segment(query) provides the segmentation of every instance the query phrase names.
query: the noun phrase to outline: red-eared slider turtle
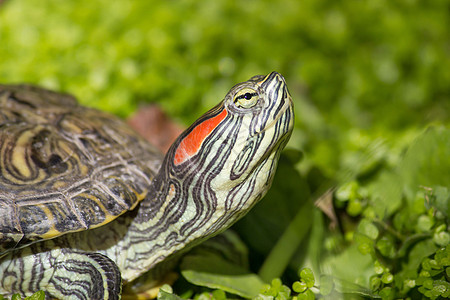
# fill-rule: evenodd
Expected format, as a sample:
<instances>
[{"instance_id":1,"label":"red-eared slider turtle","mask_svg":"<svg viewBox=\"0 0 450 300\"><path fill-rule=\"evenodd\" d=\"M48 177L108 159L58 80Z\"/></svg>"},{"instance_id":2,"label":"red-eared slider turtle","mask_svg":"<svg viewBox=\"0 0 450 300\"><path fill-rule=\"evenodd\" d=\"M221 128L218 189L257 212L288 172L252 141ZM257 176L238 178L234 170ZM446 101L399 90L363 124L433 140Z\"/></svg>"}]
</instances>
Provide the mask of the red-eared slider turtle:
<instances>
[{"instance_id":1,"label":"red-eared slider turtle","mask_svg":"<svg viewBox=\"0 0 450 300\"><path fill-rule=\"evenodd\" d=\"M28 295L41 289L54 298L93 299L120 299L122 282L129 282L150 270L155 270L177 254L223 231L246 213L269 190L280 152L288 141L293 127L293 109L292 102L283 77L274 71L266 76L256 76L233 87L220 103L201 117L177 138L164 158L159 152L136 134L120 119L96 110L80 106L72 96L29 86L0 86L0 294L20 293Z\"/></svg>"}]
</instances>

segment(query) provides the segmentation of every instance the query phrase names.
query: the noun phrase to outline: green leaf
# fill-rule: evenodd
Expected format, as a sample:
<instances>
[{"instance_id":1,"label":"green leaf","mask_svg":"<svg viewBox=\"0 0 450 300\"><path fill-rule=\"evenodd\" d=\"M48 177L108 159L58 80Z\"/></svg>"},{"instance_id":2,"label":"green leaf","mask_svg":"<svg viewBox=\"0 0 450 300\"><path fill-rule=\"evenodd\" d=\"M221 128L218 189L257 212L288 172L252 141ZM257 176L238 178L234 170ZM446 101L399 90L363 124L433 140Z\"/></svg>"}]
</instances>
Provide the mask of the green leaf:
<instances>
[{"instance_id":1,"label":"green leaf","mask_svg":"<svg viewBox=\"0 0 450 300\"><path fill-rule=\"evenodd\" d=\"M360 200L352 200L348 202L350 203L349 204L347 208L347 211L350 216L357 216L362 213L363 208L362 204Z\"/></svg>"},{"instance_id":2,"label":"green leaf","mask_svg":"<svg viewBox=\"0 0 450 300\"><path fill-rule=\"evenodd\" d=\"M373 240L374 240L378 237L379 233L379 231L378 229L370 220L366 219L362 219L359 224L357 229L359 233L363 234Z\"/></svg>"},{"instance_id":3,"label":"green leaf","mask_svg":"<svg viewBox=\"0 0 450 300\"><path fill-rule=\"evenodd\" d=\"M350 181L340 186L335 193L337 200L342 201L347 201L357 199L359 196L358 191L359 185L357 181Z\"/></svg>"},{"instance_id":4,"label":"green leaf","mask_svg":"<svg viewBox=\"0 0 450 300\"><path fill-rule=\"evenodd\" d=\"M377 290L378 290L381 285L381 279L377 276L373 276L375 277L372 277L370 281L370 285L371 289L376 291Z\"/></svg>"},{"instance_id":5,"label":"green leaf","mask_svg":"<svg viewBox=\"0 0 450 300\"><path fill-rule=\"evenodd\" d=\"M381 219L383 219L385 215L390 215L399 208L401 204L402 188L402 178L400 177L394 172L387 170L389 171L384 171L376 181L372 182L369 186L371 197L371 204L378 217Z\"/></svg>"},{"instance_id":6,"label":"green leaf","mask_svg":"<svg viewBox=\"0 0 450 300\"><path fill-rule=\"evenodd\" d=\"M430 127L418 137L414 143L409 148L399 167L399 173L404 183L405 188L404 190L407 195L407 199L412 199L412 195L416 193L421 187L446 186L450 181L450 172L447 171L450 169L450 130L444 127ZM440 194L441 198L444 195Z\"/></svg>"},{"instance_id":7,"label":"green leaf","mask_svg":"<svg viewBox=\"0 0 450 300\"><path fill-rule=\"evenodd\" d=\"M431 203L436 209L439 212L443 213L446 217L450 217L450 192L448 188L449 187L441 186L435 186L432 190L432 196L430 197Z\"/></svg>"},{"instance_id":8,"label":"green leaf","mask_svg":"<svg viewBox=\"0 0 450 300\"><path fill-rule=\"evenodd\" d=\"M282 284L282 281L278 278L274 278L271 282L271 284L265 284L261 290L261 294L260 294L255 298L258 299L269 299L266 297L270 297L270 299L279 299L281 300L286 299L290 299L291 290L287 286Z\"/></svg>"},{"instance_id":9,"label":"green leaf","mask_svg":"<svg viewBox=\"0 0 450 300\"><path fill-rule=\"evenodd\" d=\"M435 282L431 279L428 279L424 281L422 285L427 289L432 289L433 287L433 282Z\"/></svg>"},{"instance_id":10,"label":"green leaf","mask_svg":"<svg viewBox=\"0 0 450 300\"><path fill-rule=\"evenodd\" d=\"M301 241L305 236L309 229L311 224L310 222L305 223L309 216L311 216L313 207L309 202L306 202L299 210L294 218L278 240L264 262L258 273L261 278L265 281L267 281L274 277L278 277L282 275L293 255L300 245Z\"/></svg>"},{"instance_id":11,"label":"green leaf","mask_svg":"<svg viewBox=\"0 0 450 300\"><path fill-rule=\"evenodd\" d=\"M295 292L300 293L304 292L308 287L306 283L302 281L297 281L293 283L292 288Z\"/></svg>"},{"instance_id":12,"label":"green leaf","mask_svg":"<svg viewBox=\"0 0 450 300\"><path fill-rule=\"evenodd\" d=\"M394 278L394 276L390 273L384 273L381 278L381 281L386 284L388 284L392 282Z\"/></svg>"},{"instance_id":13,"label":"green leaf","mask_svg":"<svg viewBox=\"0 0 450 300\"><path fill-rule=\"evenodd\" d=\"M438 250L437 251L434 258L435 258L437 264L443 267L446 266L450 266L450 244L449 244L444 248L442 248Z\"/></svg>"},{"instance_id":14,"label":"green leaf","mask_svg":"<svg viewBox=\"0 0 450 300\"><path fill-rule=\"evenodd\" d=\"M322 264L323 269L330 270L330 275L343 281L352 283L357 282L364 286L369 286L369 279L373 274L373 264L371 256L361 254L356 245L352 245L339 254L325 259Z\"/></svg>"},{"instance_id":15,"label":"green leaf","mask_svg":"<svg viewBox=\"0 0 450 300\"><path fill-rule=\"evenodd\" d=\"M300 272L300 277L306 284L308 288L314 287L315 279L313 272L310 268L303 268Z\"/></svg>"},{"instance_id":16,"label":"green leaf","mask_svg":"<svg viewBox=\"0 0 450 300\"><path fill-rule=\"evenodd\" d=\"M328 275L322 275L320 278L320 293L325 296L330 294L334 286L333 277Z\"/></svg>"},{"instance_id":17,"label":"green leaf","mask_svg":"<svg viewBox=\"0 0 450 300\"><path fill-rule=\"evenodd\" d=\"M384 236L376 242L376 246L377 248L383 256L390 258L394 258L396 254L394 241L390 238L386 236Z\"/></svg>"},{"instance_id":18,"label":"green leaf","mask_svg":"<svg viewBox=\"0 0 450 300\"><path fill-rule=\"evenodd\" d=\"M445 186L450 182L450 148L450 130L442 126L443 127L431 127L417 137L415 141L407 150L405 155L395 170L386 170L380 174L378 179L370 184L371 203L381 220L386 215L389 216L401 206L402 193L406 194L406 199L412 204L415 195L422 187ZM439 207L445 206L444 211L448 211L448 203L442 204L443 200L439 200ZM446 199L445 195L440 194L441 199ZM440 193L446 193L441 190Z\"/></svg>"},{"instance_id":19,"label":"green leaf","mask_svg":"<svg viewBox=\"0 0 450 300\"><path fill-rule=\"evenodd\" d=\"M429 271L432 269L430 262L432 260L428 258L425 258L422 262L422 264L421 265L424 270Z\"/></svg>"},{"instance_id":20,"label":"green leaf","mask_svg":"<svg viewBox=\"0 0 450 300\"><path fill-rule=\"evenodd\" d=\"M212 293L213 298L217 300L222 300L226 299L226 295L225 291L221 290L214 290Z\"/></svg>"},{"instance_id":21,"label":"green leaf","mask_svg":"<svg viewBox=\"0 0 450 300\"><path fill-rule=\"evenodd\" d=\"M239 266L231 263L218 256L206 255L189 255L184 257L180 266L182 276L189 282L193 283L193 284L221 290L247 298L251 298L256 296L264 285L263 281L255 274L251 273Z\"/></svg>"},{"instance_id":22,"label":"green leaf","mask_svg":"<svg viewBox=\"0 0 450 300\"><path fill-rule=\"evenodd\" d=\"M405 255L409 253L408 252L412 246L422 241L431 237L432 236L428 233L423 233L419 234L416 234L408 236L398 251L397 257L401 257Z\"/></svg>"},{"instance_id":23,"label":"green leaf","mask_svg":"<svg viewBox=\"0 0 450 300\"><path fill-rule=\"evenodd\" d=\"M426 232L430 230L434 224L434 219L429 216L425 215L421 215L418 219L417 227L417 231L420 232Z\"/></svg>"},{"instance_id":24,"label":"green leaf","mask_svg":"<svg viewBox=\"0 0 450 300\"><path fill-rule=\"evenodd\" d=\"M381 275L382 274L386 271L386 268L378 261L380 260L375 260L374 264L374 268L375 274Z\"/></svg>"},{"instance_id":25,"label":"green leaf","mask_svg":"<svg viewBox=\"0 0 450 300\"><path fill-rule=\"evenodd\" d=\"M379 294L382 298L383 300L388 299L394 299L395 295L394 296L394 292L391 287L384 287L380 292Z\"/></svg>"},{"instance_id":26,"label":"green leaf","mask_svg":"<svg viewBox=\"0 0 450 300\"><path fill-rule=\"evenodd\" d=\"M358 295L364 297L368 297L374 299L380 298L379 297L379 296L375 294L369 289L361 285L346 281L341 279L335 278L334 283L336 291L342 294Z\"/></svg>"},{"instance_id":27,"label":"green leaf","mask_svg":"<svg viewBox=\"0 0 450 300\"><path fill-rule=\"evenodd\" d=\"M182 298L174 294L171 287L167 285L165 285L161 287L158 293L157 299L160 300L181 300Z\"/></svg>"},{"instance_id":28,"label":"green leaf","mask_svg":"<svg viewBox=\"0 0 450 300\"><path fill-rule=\"evenodd\" d=\"M407 263L403 263L403 268L406 272L406 270L417 271L419 266L420 266L423 259L424 258L429 256L436 252L437 248L433 241L431 239L427 239L416 243L409 252L408 259Z\"/></svg>"},{"instance_id":29,"label":"green leaf","mask_svg":"<svg viewBox=\"0 0 450 300\"><path fill-rule=\"evenodd\" d=\"M25 300L44 300L45 298L45 292L43 291L39 291L30 296L25 298Z\"/></svg>"},{"instance_id":30,"label":"green leaf","mask_svg":"<svg viewBox=\"0 0 450 300\"><path fill-rule=\"evenodd\" d=\"M438 245L442 247L448 245L450 242L450 235L449 233L445 231L440 231L442 232L438 232L433 235L433 241Z\"/></svg>"},{"instance_id":31,"label":"green leaf","mask_svg":"<svg viewBox=\"0 0 450 300\"><path fill-rule=\"evenodd\" d=\"M315 297L314 293L310 290L309 289L307 290L303 293L299 294L297 297L298 299L307 300L314 300L315 298Z\"/></svg>"}]
</instances>

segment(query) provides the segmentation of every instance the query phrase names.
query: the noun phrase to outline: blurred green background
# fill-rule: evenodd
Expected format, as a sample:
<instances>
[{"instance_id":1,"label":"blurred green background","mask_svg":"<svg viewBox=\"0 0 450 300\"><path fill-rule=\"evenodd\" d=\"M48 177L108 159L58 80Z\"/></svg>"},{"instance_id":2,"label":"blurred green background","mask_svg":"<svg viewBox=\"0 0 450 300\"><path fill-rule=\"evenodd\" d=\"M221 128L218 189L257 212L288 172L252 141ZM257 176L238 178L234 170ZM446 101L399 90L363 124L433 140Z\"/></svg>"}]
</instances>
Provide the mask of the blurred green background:
<instances>
[{"instance_id":1,"label":"blurred green background","mask_svg":"<svg viewBox=\"0 0 450 300\"><path fill-rule=\"evenodd\" d=\"M231 86L256 74L265 74L275 70L285 75L296 103L297 131L290 146L303 149L316 164L331 174L344 162L341 155L348 143L364 143L364 136L391 136L409 129L419 128L431 122L448 123L450 110L450 35L449 0L422 1L408 0L393 1L383 0L335 1L330 0L232 1L136 1L118 0L20 1L3 1L0 10L0 82L28 82L75 94L83 104L107 110L124 117L130 115L141 102L159 102L165 111L186 125L220 100Z\"/></svg>"},{"instance_id":2,"label":"blurred green background","mask_svg":"<svg viewBox=\"0 0 450 300\"><path fill-rule=\"evenodd\" d=\"M309 252L297 260L302 262L322 259L308 256L326 249L333 255L341 255L341 271L352 262L353 252L340 252L352 238L360 217L376 216L380 219L392 217L403 201L397 192L391 192L387 183L396 185L413 199L419 185L425 183L447 186L443 161L435 161L431 170L407 165L418 161L414 155L426 160L433 151L417 149L402 163L401 157L411 143L430 125L448 127L450 114L450 1L446 0L364 0L342 1L331 0L161 1L98 0L32 1L9 0L0 3L0 83L34 83L50 88L75 94L83 104L112 112L126 118L144 102L156 102L173 118L186 125L221 100L230 87L257 74L266 74L276 69L285 76L295 103L296 129L288 147L304 154L293 170L282 166L275 184L278 188L272 194L296 199L317 196L333 184L340 186L337 206L346 209L346 217L353 226L340 225L341 239L325 238L312 240ZM299 206L288 202L285 207L274 205L291 217L281 221L269 222L269 230L296 218L289 205ZM413 173L433 174L435 181L405 178ZM327 230L327 221L315 219L313 228ZM417 220L429 213L424 209L416 211ZM415 182L409 195L408 190L402 182ZM371 274L365 267L354 276ZM318 237L328 237L334 234L315 232ZM447 144L443 141L441 153L448 153ZM309 228L313 221L298 223ZM337 258L327 266L339 265ZM274 230L273 237L281 235L280 230ZM434 139L425 138L426 143L434 143ZM391 173L400 164L400 171ZM367 185L373 189L358 189Z\"/></svg>"}]
</instances>

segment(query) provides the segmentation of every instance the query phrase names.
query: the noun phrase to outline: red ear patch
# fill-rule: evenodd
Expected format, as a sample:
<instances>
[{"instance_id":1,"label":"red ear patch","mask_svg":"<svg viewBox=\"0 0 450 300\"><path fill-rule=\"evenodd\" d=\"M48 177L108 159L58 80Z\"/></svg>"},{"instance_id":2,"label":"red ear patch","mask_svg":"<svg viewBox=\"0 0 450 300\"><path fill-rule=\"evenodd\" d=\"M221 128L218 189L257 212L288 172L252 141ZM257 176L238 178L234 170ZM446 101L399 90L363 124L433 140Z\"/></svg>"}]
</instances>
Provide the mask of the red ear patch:
<instances>
[{"instance_id":1,"label":"red ear patch","mask_svg":"<svg viewBox=\"0 0 450 300\"><path fill-rule=\"evenodd\" d=\"M174 160L174 164L177 165L185 161L197 153L201 145L204 140L218 125L226 116L227 112L225 108L221 113L211 118L205 120L194 128L180 143L175 153Z\"/></svg>"}]
</instances>

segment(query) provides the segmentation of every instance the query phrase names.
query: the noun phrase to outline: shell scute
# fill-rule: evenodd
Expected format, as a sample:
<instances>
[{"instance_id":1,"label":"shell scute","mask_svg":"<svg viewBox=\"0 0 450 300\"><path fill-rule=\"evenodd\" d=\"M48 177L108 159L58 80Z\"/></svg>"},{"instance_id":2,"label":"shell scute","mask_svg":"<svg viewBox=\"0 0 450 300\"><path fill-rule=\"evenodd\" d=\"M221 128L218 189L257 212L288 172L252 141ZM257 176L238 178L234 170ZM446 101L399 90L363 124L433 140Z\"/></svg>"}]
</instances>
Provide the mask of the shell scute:
<instances>
[{"instance_id":1,"label":"shell scute","mask_svg":"<svg viewBox=\"0 0 450 300\"><path fill-rule=\"evenodd\" d=\"M42 205L23 205L19 206L18 213L21 231L24 232L29 232L36 236L43 235L51 230L52 224L52 220L49 220L48 216L45 211L46 207Z\"/></svg>"},{"instance_id":2,"label":"shell scute","mask_svg":"<svg viewBox=\"0 0 450 300\"><path fill-rule=\"evenodd\" d=\"M86 197L77 196L73 198L73 200L75 209L77 210L82 221L88 228L92 227L96 225L104 223L106 219L106 214L102 207L98 204L96 200L93 200Z\"/></svg>"},{"instance_id":3,"label":"shell scute","mask_svg":"<svg viewBox=\"0 0 450 300\"><path fill-rule=\"evenodd\" d=\"M31 86L21 85L15 86L0 85L0 255L12 248L22 247L39 240L52 238L66 233L94 228L110 222L120 215L135 208L138 203L146 197L150 184L162 161L162 155L118 118L97 110L80 106L73 96L54 92Z\"/></svg>"}]
</instances>

